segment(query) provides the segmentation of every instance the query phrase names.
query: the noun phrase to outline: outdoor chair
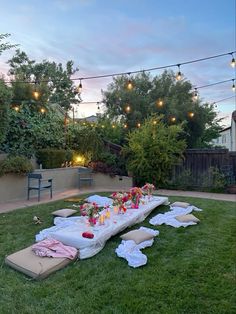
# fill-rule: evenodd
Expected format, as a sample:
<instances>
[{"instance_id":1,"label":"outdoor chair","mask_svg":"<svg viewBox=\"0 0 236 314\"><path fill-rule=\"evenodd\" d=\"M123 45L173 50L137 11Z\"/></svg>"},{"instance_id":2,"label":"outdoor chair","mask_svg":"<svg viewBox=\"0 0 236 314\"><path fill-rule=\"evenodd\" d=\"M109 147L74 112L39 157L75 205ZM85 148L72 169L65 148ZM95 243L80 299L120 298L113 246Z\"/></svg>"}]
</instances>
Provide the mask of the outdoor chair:
<instances>
[{"instance_id":1,"label":"outdoor chair","mask_svg":"<svg viewBox=\"0 0 236 314\"><path fill-rule=\"evenodd\" d=\"M78 188L82 188L81 187L83 183L87 183L91 186L93 182L92 171L92 169L86 168L79 168L78 171Z\"/></svg>"},{"instance_id":2,"label":"outdoor chair","mask_svg":"<svg viewBox=\"0 0 236 314\"><path fill-rule=\"evenodd\" d=\"M30 191L33 190L38 191L38 201L40 201L40 195L41 191L49 189L50 191L50 196L52 199L52 178L48 179L42 179L42 175L41 174L29 173L28 176L28 186L27 191L28 189L27 196L28 201L30 196Z\"/></svg>"}]
</instances>

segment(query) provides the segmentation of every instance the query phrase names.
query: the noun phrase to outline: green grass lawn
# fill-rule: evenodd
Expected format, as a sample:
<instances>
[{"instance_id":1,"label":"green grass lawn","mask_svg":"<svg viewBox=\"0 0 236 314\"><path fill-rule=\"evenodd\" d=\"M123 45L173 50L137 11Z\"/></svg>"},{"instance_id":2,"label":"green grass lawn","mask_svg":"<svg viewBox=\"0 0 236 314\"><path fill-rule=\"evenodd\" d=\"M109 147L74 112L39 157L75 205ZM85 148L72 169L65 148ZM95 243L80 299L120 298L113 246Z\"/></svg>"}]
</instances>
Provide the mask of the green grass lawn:
<instances>
[{"instance_id":1,"label":"green grass lawn","mask_svg":"<svg viewBox=\"0 0 236 314\"><path fill-rule=\"evenodd\" d=\"M169 201L187 201L204 210L194 213L201 221L199 225L176 229L166 225L158 226L152 226L148 223L150 218L158 213L168 211L168 206L160 206L150 214L145 221L138 225L132 227L146 226L160 231L160 236L156 237L152 247L144 249L143 253L147 255L148 261L147 265L136 269L129 267L126 260L116 257L115 250L120 243L119 234L108 241L104 249L98 254L90 259L80 260L53 274L43 281L34 281L4 264L4 257L33 243L35 234L41 230L52 225L53 219L50 213L57 209L69 207L68 203L61 201L31 207L0 215L0 255L1 259L0 276L0 313L81 313L85 314L90 313L140 313L161 313L165 314L174 313L186 314L199 313L212 313L223 314L236 313L236 275L235 271L236 255L236 203L184 197L173 198ZM35 214L43 220L43 225L34 225L31 220Z\"/></svg>"}]
</instances>

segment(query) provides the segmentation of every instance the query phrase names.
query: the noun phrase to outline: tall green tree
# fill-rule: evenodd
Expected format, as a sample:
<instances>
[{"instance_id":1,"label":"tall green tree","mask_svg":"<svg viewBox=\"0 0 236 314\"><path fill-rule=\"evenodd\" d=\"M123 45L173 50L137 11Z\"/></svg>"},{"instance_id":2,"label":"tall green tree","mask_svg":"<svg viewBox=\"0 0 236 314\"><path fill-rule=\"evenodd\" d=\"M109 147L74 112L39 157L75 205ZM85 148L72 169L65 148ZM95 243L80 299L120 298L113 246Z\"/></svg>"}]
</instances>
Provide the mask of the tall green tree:
<instances>
[{"instance_id":1,"label":"tall green tree","mask_svg":"<svg viewBox=\"0 0 236 314\"><path fill-rule=\"evenodd\" d=\"M3 52L3 51L13 48L14 48L19 45L15 44L11 44L10 42L5 42L5 40L11 35L8 33L3 33L5 34L0 34L0 56Z\"/></svg>"},{"instance_id":2,"label":"tall green tree","mask_svg":"<svg viewBox=\"0 0 236 314\"><path fill-rule=\"evenodd\" d=\"M183 131L181 125L173 125L169 126L165 124L159 116L153 116L148 118L140 128L130 132L127 138L128 144L122 149L127 161L127 169L132 172L133 175L137 184L141 185L147 182L154 183L157 187L166 181L173 166L177 164L180 160L186 147L185 139L180 140L180 136Z\"/></svg>"},{"instance_id":3,"label":"tall green tree","mask_svg":"<svg viewBox=\"0 0 236 314\"><path fill-rule=\"evenodd\" d=\"M182 135L186 140L188 148L209 146L212 139L216 138L220 129L220 119L217 119L217 114L214 110L214 106L204 103L199 100L193 102L192 95L193 88L191 82L184 80L176 81L173 71L165 71L159 76L151 77L150 74L142 73L131 77L125 76L114 78L112 83L109 85L107 90L103 92L103 100L107 108L105 115L107 115L113 119L117 119L126 123L131 130L137 127L138 123L142 124L147 117L154 113L163 114L163 122L170 125L174 123L183 123L184 134ZM127 83L130 78L133 84L133 89L127 89Z\"/></svg>"},{"instance_id":4,"label":"tall green tree","mask_svg":"<svg viewBox=\"0 0 236 314\"><path fill-rule=\"evenodd\" d=\"M38 63L34 60L30 60L26 53L17 49L15 54L8 62L10 67L9 74L14 76L14 80L12 82L14 97L15 101L21 101L25 100L32 101L32 94L34 90L39 92L39 97L35 100L42 105L46 103L56 103L66 110L70 110L71 104L75 104L80 102L76 88L70 77L79 69L73 69L73 61L68 61L64 69L61 63L52 62L45 60Z\"/></svg>"},{"instance_id":5,"label":"tall green tree","mask_svg":"<svg viewBox=\"0 0 236 314\"><path fill-rule=\"evenodd\" d=\"M45 113L40 112L35 106L31 106L27 103L23 102L18 111L12 110L9 111L9 127L4 140L0 147L1 150L12 155L23 155L29 157L35 154L38 149L51 147L52 148L59 148L63 147L65 139L64 128L64 120L63 116L59 114L57 110L50 105Z\"/></svg>"},{"instance_id":6,"label":"tall green tree","mask_svg":"<svg viewBox=\"0 0 236 314\"><path fill-rule=\"evenodd\" d=\"M11 100L12 95L11 90L5 83L3 79L0 79L0 145L4 140L7 132L9 120L9 107Z\"/></svg>"}]
</instances>

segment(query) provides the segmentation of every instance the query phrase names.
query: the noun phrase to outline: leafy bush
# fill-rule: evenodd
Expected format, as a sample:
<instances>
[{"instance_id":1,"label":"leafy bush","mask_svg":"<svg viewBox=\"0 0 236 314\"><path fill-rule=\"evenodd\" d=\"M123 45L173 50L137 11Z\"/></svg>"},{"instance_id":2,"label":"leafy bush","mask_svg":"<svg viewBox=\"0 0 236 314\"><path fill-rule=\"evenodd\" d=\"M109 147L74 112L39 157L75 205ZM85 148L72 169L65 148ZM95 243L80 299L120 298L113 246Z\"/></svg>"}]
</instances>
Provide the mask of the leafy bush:
<instances>
[{"instance_id":1,"label":"leafy bush","mask_svg":"<svg viewBox=\"0 0 236 314\"><path fill-rule=\"evenodd\" d=\"M102 152L99 157L99 159L100 161L105 163L109 166L116 166L117 163L117 159L116 155L113 154L109 152Z\"/></svg>"},{"instance_id":2,"label":"leafy bush","mask_svg":"<svg viewBox=\"0 0 236 314\"><path fill-rule=\"evenodd\" d=\"M98 172L104 173L105 174L109 174L111 176L115 176L116 174L116 168L111 166L109 166L105 163L101 161L94 161L89 163L89 167L93 169L93 171Z\"/></svg>"},{"instance_id":3,"label":"leafy bush","mask_svg":"<svg viewBox=\"0 0 236 314\"><path fill-rule=\"evenodd\" d=\"M136 185L141 185L146 182L150 182L158 186L166 181L174 165L178 163L182 156L186 145L184 140L179 139L182 132L182 127L179 125L166 126L158 116L154 116L146 120L146 122L139 128L128 134L128 144L124 147L123 152L125 155L127 162L127 169L133 173Z\"/></svg>"},{"instance_id":4,"label":"leafy bush","mask_svg":"<svg viewBox=\"0 0 236 314\"><path fill-rule=\"evenodd\" d=\"M10 156L0 162L0 176L11 173L20 175L24 175L27 173L32 171L33 169L33 167L31 163L26 157L22 156Z\"/></svg>"},{"instance_id":5,"label":"leafy bush","mask_svg":"<svg viewBox=\"0 0 236 314\"><path fill-rule=\"evenodd\" d=\"M197 176L193 176L193 175L189 169L185 169L175 177L171 178L166 185L162 186L165 188L172 188L182 190L194 190L210 192L224 192L226 184L226 179L224 175L218 168L214 167L210 167L206 172L201 174Z\"/></svg>"},{"instance_id":6,"label":"leafy bush","mask_svg":"<svg viewBox=\"0 0 236 314\"><path fill-rule=\"evenodd\" d=\"M73 154L73 151L69 150L57 149L40 149L42 150L38 150L36 153L37 162L43 165L41 166L45 169L59 168L62 167L63 164L68 163L68 164L71 162Z\"/></svg>"},{"instance_id":7,"label":"leafy bush","mask_svg":"<svg viewBox=\"0 0 236 314\"><path fill-rule=\"evenodd\" d=\"M176 188L182 190L190 189L195 185L194 183L194 179L190 170L188 169L184 169L183 171L176 176L171 176L173 177L169 180L168 180L167 184L162 187L166 188Z\"/></svg>"},{"instance_id":8,"label":"leafy bush","mask_svg":"<svg viewBox=\"0 0 236 314\"><path fill-rule=\"evenodd\" d=\"M210 167L206 173L202 175L202 185L203 189L212 191L213 192L220 192L224 191L226 184L226 180L224 174L216 167Z\"/></svg>"},{"instance_id":9,"label":"leafy bush","mask_svg":"<svg viewBox=\"0 0 236 314\"><path fill-rule=\"evenodd\" d=\"M6 85L2 79L0 79L0 142L1 144L4 140L7 132L9 121L9 110L8 110L12 95L11 92L10 88Z\"/></svg>"},{"instance_id":10,"label":"leafy bush","mask_svg":"<svg viewBox=\"0 0 236 314\"><path fill-rule=\"evenodd\" d=\"M9 126L4 140L1 144L0 149L5 152L13 155L23 155L27 157L33 156L38 149L42 149L50 147L57 148L63 147L65 140L65 135L63 125L63 117L53 108L48 106L46 113L42 114L39 110L40 108L35 104L31 106L30 103L22 102L19 111L11 110L9 112ZM0 130L1 132L1 125Z\"/></svg>"}]
</instances>

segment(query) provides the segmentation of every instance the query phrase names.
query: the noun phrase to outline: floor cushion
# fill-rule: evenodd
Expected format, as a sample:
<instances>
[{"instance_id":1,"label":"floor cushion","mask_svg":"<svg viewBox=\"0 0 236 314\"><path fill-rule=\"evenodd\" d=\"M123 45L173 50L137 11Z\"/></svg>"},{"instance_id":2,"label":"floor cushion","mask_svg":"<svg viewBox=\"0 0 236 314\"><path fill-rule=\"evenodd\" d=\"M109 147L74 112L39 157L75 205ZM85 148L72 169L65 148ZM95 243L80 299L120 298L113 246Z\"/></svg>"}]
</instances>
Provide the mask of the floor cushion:
<instances>
[{"instance_id":1,"label":"floor cushion","mask_svg":"<svg viewBox=\"0 0 236 314\"><path fill-rule=\"evenodd\" d=\"M175 202L170 205L172 207L179 207L186 208L191 204L184 202Z\"/></svg>"},{"instance_id":2,"label":"floor cushion","mask_svg":"<svg viewBox=\"0 0 236 314\"><path fill-rule=\"evenodd\" d=\"M185 214L187 215L182 215L174 217L180 222L187 222L185 223L191 222L195 222L197 223L201 221L198 218L191 214Z\"/></svg>"},{"instance_id":3,"label":"floor cushion","mask_svg":"<svg viewBox=\"0 0 236 314\"><path fill-rule=\"evenodd\" d=\"M66 209L55 210L57 211L52 212L52 215L66 218L67 217L68 217L78 212L77 211L77 210L65 208Z\"/></svg>"},{"instance_id":4,"label":"floor cushion","mask_svg":"<svg viewBox=\"0 0 236 314\"><path fill-rule=\"evenodd\" d=\"M5 258L5 263L11 267L37 280L46 278L52 273L63 268L67 265L73 261L67 258L61 258L41 257L37 256L32 250L31 246L14 253L10 255Z\"/></svg>"},{"instance_id":5,"label":"floor cushion","mask_svg":"<svg viewBox=\"0 0 236 314\"><path fill-rule=\"evenodd\" d=\"M142 230L133 230L131 231L126 233L122 235L121 234L121 239L124 240L132 240L137 244L148 240L153 239L154 236L151 234Z\"/></svg>"}]
</instances>

